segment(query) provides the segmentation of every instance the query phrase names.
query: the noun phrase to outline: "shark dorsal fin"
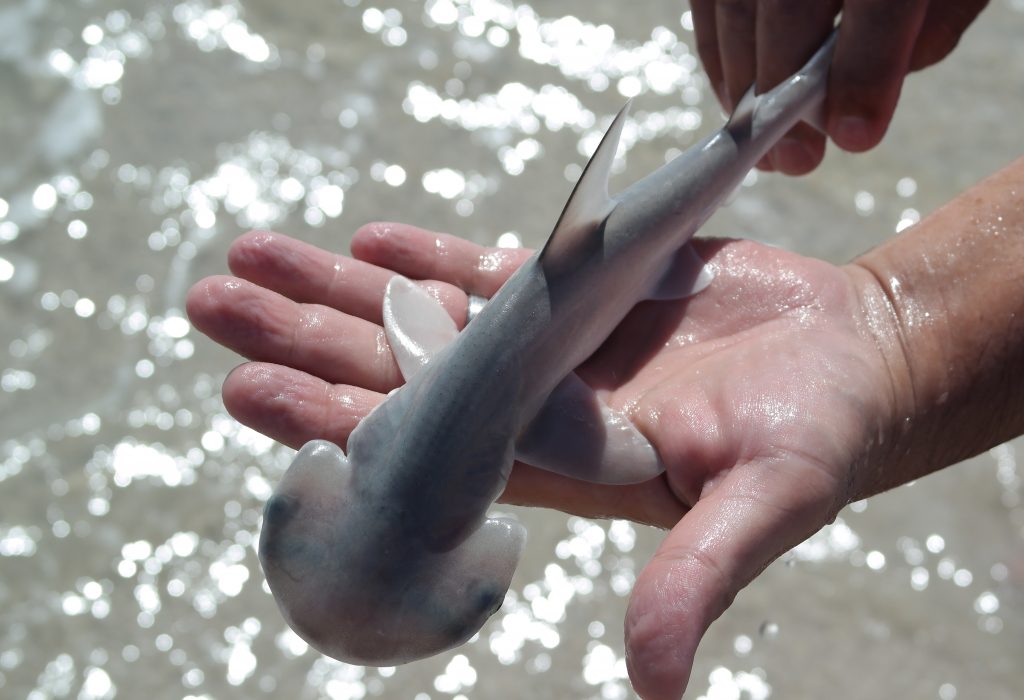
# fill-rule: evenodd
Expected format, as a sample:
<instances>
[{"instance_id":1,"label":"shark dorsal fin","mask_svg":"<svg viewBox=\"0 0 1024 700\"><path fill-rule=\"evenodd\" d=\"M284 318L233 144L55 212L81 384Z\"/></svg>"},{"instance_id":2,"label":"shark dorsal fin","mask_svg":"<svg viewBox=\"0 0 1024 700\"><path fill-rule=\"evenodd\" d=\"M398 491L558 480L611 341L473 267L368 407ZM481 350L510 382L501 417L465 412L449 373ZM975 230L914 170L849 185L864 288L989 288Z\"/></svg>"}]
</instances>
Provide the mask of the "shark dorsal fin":
<instances>
[{"instance_id":1,"label":"shark dorsal fin","mask_svg":"<svg viewBox=\"0 0 1024 700\"><path fill-rule=\"evenodd\" d=\"M625 121L631 105L628 101L614 119L583 171L554 228L540 255L540 262L547 269L570 256L572 251L576 250L589 239L590 235L599 229L618 203L608 193L609 176Z\"/></svg>"}]
</instances>

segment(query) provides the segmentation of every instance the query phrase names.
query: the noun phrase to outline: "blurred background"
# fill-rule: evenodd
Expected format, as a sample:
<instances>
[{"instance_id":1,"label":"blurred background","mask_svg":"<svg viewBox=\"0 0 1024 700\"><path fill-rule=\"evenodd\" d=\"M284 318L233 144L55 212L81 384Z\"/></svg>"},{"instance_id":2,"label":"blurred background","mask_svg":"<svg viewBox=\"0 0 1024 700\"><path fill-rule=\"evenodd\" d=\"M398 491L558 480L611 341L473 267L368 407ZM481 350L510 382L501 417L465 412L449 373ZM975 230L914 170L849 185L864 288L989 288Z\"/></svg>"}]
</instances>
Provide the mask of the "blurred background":
<instances>
[{"instance_id":1,"label":"blurred background","mask_svg":"<svg viewBox=\"0 0 1024 700\"><path fill-rule=\"evenodd\" d=\"M537 245L546 237L586 157L627 95L636 97L617 183L634 181L724 121L698 65L687 4L674 2L458 0L180 0L2 0L0 21L0 698L322 698L629 698L620 628L630 586L661 534L623 522L593 522L542 511L517 511L531 532L528 548L503 608L471 643L447 655L397 668L364 669L323 658L287 630L265 586L254 551L263 503L290 460L291 451L235 423L222 408L219 383L239 359L194 332L182 312L185 290L202 276L226 271L225 248L249 228L270 228L343 252L358 225L376 219L403 220L491 244L499 239ZM771 567L712 628L698 655L687 697L711 700L782 698L1019 698L1024 680L1024 511L1020 439L918 483L849 507L837 521ZM859 157L836 152L809 178L750 175L737 198L705 227L709 235L746 236L840 263L901 231L971 184L1020 155L1024 86L1024 0L994 0L949 60L909 80L898 115L882 147Z\"/></svg>"}]
</instances>

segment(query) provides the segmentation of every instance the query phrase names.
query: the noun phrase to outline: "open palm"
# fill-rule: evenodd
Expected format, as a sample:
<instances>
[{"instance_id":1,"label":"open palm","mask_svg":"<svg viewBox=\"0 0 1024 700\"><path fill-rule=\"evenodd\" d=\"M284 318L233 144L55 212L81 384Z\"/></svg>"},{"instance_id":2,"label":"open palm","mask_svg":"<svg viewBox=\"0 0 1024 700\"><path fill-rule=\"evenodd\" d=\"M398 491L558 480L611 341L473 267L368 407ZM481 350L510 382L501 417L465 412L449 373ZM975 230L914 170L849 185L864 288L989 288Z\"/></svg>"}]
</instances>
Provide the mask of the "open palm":
<instances>
[{"instance_id":1,"label":"open palm","mask_svg":"<svg viewBox=\"0 0 1024 700\"><path fill-rule=\"evenodd\" d=\"M739 591L771 561L830 521L849 498L853 470L865 461L876 434L891 418L891 379L864 312L858 267L842 268L745 241L701 241L697 249L717 274L710 288L685 301L640 303L578 372L610 406L627 414L658 450L666 466L665 475L644 484L621 486L588 484L517 463L502 500L551 507L582 515L621 517L672 529L636 583L626 620L627 660L636 691L649 698L678 697L684 689L698 640ZM352 242L353 258L339 256L276 234L252 233L237 240L228 256L233 276L201 280L189 293L188 311L197 329L252 360L231 373L224 385L225 406L239 421L295 448L314 437L344 444L358 421L402 380L381 328L381 305L386 282L396 272L424 282L461 326L466 317L467 294L492 295L530 252L483 248L462 240L396 224L376 224L361 229Z\"/></svg>"}]
</instances>

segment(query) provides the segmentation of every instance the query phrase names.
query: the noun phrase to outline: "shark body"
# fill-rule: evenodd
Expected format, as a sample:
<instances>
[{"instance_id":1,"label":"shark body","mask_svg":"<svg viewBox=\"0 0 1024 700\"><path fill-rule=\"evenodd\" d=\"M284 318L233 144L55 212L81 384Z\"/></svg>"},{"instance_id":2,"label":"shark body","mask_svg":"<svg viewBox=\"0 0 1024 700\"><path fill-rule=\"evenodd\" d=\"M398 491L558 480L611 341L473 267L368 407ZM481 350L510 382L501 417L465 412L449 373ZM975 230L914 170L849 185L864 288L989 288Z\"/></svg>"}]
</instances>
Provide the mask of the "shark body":
<instances>
[{"instance_id":1,"label":"shark body","mask_svg":"<svg viewBox=\"0 0 1024 700\"><path fill-rule=\"evenodd\" d=\"M572 371L598 348L632 308L644 299L682 297L700 290L711 278L687 242L767 151L790 128L822 105L834 35L796 75L764 95L747 94L723 128L615 197L607 195L608 176L629 105L615 119L578 182L546 246L519 269L460 334L442 307L407 279L392 279L385 297L385 329L407 382L360 422L349 438L347 454L327 441L313 441L302 447L266 507L259 554L271 589L284 616L299 635L324 654L352 663L390 666L437 653L467 641L501 605L525 540L525 530L515 521L487 518L487 510L504 488L515 458L577 478L608 483L636 483L655 477L664 469L656 451L625 417L605 406Z\"/></svg>"}]
</instances>

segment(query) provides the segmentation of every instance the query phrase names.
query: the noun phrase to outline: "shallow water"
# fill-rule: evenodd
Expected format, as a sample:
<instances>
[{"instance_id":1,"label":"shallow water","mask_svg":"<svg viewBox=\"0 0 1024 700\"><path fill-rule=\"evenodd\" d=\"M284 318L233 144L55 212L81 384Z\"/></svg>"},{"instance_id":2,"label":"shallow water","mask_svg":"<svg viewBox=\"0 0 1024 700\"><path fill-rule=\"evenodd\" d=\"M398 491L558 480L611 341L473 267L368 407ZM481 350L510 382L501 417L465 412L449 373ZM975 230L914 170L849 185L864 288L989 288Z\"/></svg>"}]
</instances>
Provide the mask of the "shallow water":
<instances>
[{"instance_id":1,"label":"shallow water","mask_svg":"<svg viewBox=\"0 0 1024 700\"><path fill-rule=\"evenodd\" d=\"M341 251L355 227L374 218L405 220L490 243L508 231L535 245L545 237L601 127L629 94L638 96L621 181L635 179L722 122L693 54L693 35L677 3L660 0L629 8L609 1L520 4L496 0L411 2L224 0L7 0L0 8L0 524L0 697L208 697L627 698L620 621L634 573L657 544L659 533L621 523L591 522L542 511L519 511L531 538L505 606L474 642L452 653L397 669L361 669L322 658L287 631L265 588L254 550L262 504L289 461L291 452L236 424L223 410L218 385L238 359L195 333L182 315L183 293L195 279L225 270L224 251L237 233L265 226ZM697 657L688 698L812 697L1014 698L1024 683L1024 510L1018 440L944 472L845 510L839 521L771 567L712 628ZM1017 117L1024 106L1024 2L995 0L951 59L909 81L899 114L882 148L858 157L833 152L814 177L756 177L705 229L710 234L747 236L838 262L882 241L1020 153Z\"/></svg>"}]
</instances>

